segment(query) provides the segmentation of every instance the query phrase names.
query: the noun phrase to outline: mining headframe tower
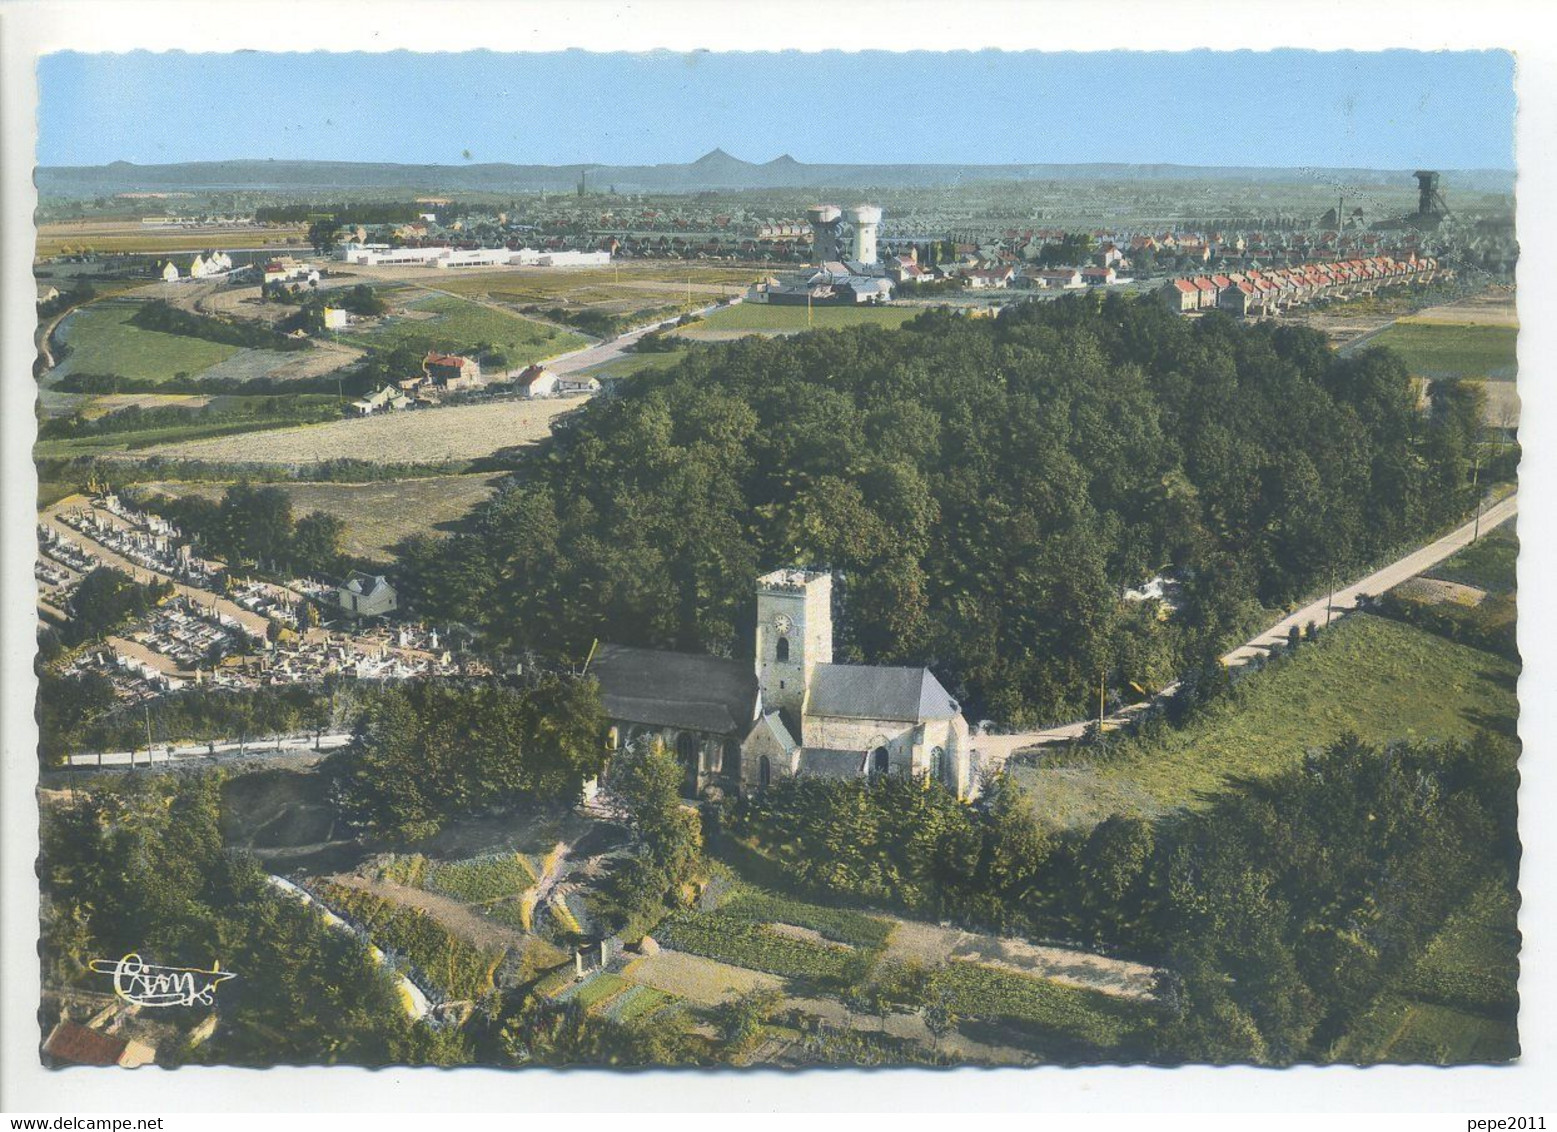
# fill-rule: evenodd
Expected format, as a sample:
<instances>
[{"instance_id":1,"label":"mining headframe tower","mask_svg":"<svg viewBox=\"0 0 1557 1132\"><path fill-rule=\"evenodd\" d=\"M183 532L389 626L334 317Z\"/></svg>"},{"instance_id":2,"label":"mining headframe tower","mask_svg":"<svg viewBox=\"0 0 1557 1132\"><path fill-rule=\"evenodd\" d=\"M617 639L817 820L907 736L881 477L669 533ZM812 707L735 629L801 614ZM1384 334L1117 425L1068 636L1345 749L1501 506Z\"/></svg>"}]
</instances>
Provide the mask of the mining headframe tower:
<instances>
[{"instance_id":1,"label":"mining headframe tower","mask_svg":"<svg viewBox=\"0 0 1557 1132\"><path fill-rule=\"evenodd\" d=\"M1435 228L1451 213L1439 186L1439 175L1438 171L1419 170L1414 173L1419 185L1419 201L1417 213L1414 219L1417 226L1425 228Z\"/></svg>"}]
</instances>

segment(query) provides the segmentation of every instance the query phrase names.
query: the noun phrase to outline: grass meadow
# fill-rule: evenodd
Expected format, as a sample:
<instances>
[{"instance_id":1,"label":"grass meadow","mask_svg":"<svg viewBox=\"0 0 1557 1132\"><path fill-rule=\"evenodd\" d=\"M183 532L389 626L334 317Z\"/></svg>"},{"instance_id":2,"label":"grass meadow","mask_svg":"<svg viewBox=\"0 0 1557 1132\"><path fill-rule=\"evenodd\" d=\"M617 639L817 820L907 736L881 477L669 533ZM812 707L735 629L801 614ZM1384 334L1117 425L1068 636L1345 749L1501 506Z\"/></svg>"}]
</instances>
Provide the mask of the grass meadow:
<instances>
[{"instance_id":1,"label":"grass meadow","mask_svg":"<svg viewBox=\"0 0 1557 1132\"><path fill-rule=\"evenodd\" d=\"M1472 586L1496 594L1512 593L1516 588L1516 571L1519 549L1516 519L1504 523L1426 573L1426 577Z\"/></svg>"},{"instance_id":2,"label":"grass meadow","mask_svg":"<svg viewBox=\"0 0 1557 1132\"><path fill-rule=\"evenodd\" d=\"M418 351L469 352L483 344L493 346L507 355L511 367L518 367L586 345L584 337L453 295L434 295L408 302L408 309L427 317L387 317L368 330L340 335L342 341L362 346L390 349L403 346Z\"/></svg>"},{"instance_id":3,"label":"grass meadow","mask_svg":"<svg viewBox=\"0 0 1557 1132\"><path fill-rule=\"evenodd\" d=\"M262 465L300 467L342 458L395 463L441 463L476 459L535 442L549 436L552 419L585 403L581 397L533 401L509 399L459 406L401 411L321 424L203 440L163 444L144 451L144 455Z\"/></svg>"},{"instance_id":4,"label":"grass meadow","mask_svg":"<svg viewBox=\"0 0 1557 1132\"><path fill-rule=\"evenodd\" d=\"M1515 327L1403 320L1390 327L1369 342L1369 346L1385 346L1400 354L1412 374L1435 378L1479 378L1497 380L1513 380L1517 372L1516 346L1518 331Z\"/></svg>"},{"instance_id":5,"label":"grass meadow","mask_svg":"<svg viewBox=\"0 0 1557 1132\"><path fill-rule=\"evenodd\" d=\"M1293 764L1309 748L1325 746L1351 731L1367 741L1469 739L1479 727L1510 731L1517 716L1517 664L1395 621L1355 613L1278 665L1244 676L1234 692L1214 702L1182 729L1166 729L1159 737L1118 739L1105 753L1076 750L1039 756L1037 766L1012 766L1014 776L1030 793L1037 820L1053 828L1089 828L1116 812L1152 816L1201 807L1240 779L1266 776Z\"/></svg>"},{"instance_id":6,"label":"grass meadow","mask_svg":"<svg viewBox=\"0 0 1557 1132\"><path fill-rule=\"evenodd\" d=\"M393 560L393 548L412 534L436 533L464 517L469 511L490 496L503 476L483 473L361 483L278 483L290 498L294 516L318 510L337 516L344 522L343 547L348 555L380 561ZM149 483L150 489L173 495L196 495L218 500L228 484L211 482Z\"/></svg>"},{"instance_id":7,"label":"grass meadow","mask_svg":"<svg viewBox=\"0 0 1557 1132\"><path fill-rule=\"evenodd\" d=\"M59 373L115 374L138 380L165 381L180 373L193 376L241 352L239 347L192 337L139 328L130 323L140 304L126 301L97 302L71 313L62 325L61 336L71 349Z\"/></svg>"}]
</instances>

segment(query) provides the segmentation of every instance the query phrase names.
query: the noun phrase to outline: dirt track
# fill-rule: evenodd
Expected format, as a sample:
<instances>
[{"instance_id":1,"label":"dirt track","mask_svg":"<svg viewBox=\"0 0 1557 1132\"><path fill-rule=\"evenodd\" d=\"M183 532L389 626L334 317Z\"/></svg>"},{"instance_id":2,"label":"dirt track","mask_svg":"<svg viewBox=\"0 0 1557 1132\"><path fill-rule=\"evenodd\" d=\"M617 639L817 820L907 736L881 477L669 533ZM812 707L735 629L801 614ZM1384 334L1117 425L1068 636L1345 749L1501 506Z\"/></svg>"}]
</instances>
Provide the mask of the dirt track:
<instances>
[{"instance_id":1,"label":"dirt track","mask_svg":"<svg viewBox=\"0 0 1557 1132\"><path fill-rule=\"evenodd\" d=\"M354 874L342 874L324 878L345 887L364 890L396 904L416 908L425 912L450 931L480 948L489 950L522 949L530 938L517 928L511 928L482 917L457 901L426 890L407 887L390 882L370 880Z\"/></svg>"}]
</instances>

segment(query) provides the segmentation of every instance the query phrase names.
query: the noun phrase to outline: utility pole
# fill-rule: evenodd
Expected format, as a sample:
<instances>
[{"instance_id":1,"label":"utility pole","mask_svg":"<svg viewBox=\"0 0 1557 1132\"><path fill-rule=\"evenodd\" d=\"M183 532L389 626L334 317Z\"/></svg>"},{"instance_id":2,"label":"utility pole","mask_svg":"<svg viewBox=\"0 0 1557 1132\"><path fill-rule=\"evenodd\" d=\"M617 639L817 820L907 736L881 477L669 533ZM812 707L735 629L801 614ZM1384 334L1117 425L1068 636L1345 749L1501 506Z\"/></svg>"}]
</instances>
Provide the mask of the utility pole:
<instances>
[{"instance_id":1,"label":"utility pole","mask_svg":"<svg viewBox=\"0 0 1557 1132\"><path fill-rule=\"evenodd\" d=\"M1473 536L1471 542L1475 543L1479 537L1479 527L1482 511L1482 495L1479 490L1480 443L1478 440L1476 449L1475 462L1473 468L1473 479L1472 488L1476 498L1476 510L1473 528Z\"/></svg>"},{"instance_id":2,"label":"utility pole","mask_svg":"<svg viewBox=\"0 0 1557 1132\"><path fill-rule=\"evenodd\" d=\"M1333 613L1336 575L1333 559L1330 564L1330 575L1329 596L1327 602L1325 628L1329 629Z\"/></svg>"},{"instance_id":3,"label":"utility pole","mask_svg":"<svg viewBox=\"0 0 1557 1132\"><path fill-rule=\"evenodd\" d=\"M1098 717L1099 727L1099 738L1101 739L1103 733L1105 713L1106 674L1100 674L1099 693L1099 713Z\"/></svg>"}]
</instances>

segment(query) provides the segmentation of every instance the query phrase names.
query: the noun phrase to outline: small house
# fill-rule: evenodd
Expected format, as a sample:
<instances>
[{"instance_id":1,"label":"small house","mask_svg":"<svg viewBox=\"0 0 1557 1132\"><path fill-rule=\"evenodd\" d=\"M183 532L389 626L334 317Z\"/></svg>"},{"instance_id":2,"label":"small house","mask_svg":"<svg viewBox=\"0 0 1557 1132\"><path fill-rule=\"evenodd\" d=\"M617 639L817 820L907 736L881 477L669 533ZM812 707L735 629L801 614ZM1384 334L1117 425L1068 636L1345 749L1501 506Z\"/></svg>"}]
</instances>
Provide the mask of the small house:
<instances>
[{"instance_id":1,"label":"small house","mask_svg":"<svg viewBox=\"0 0 1557 1132\"><path fill-rule=\"evenodd\" d=\"M341 610L355 617L373 617L395 610L397 606L397 594L391 585L383 575L370 575L357 571L353 571L338 588L337 594Z\"/></svg>"},{"instance_id":2,"label":"small house","mask_svg":"<svg viewBox=\"0 0 1557 1132\"><path fill-rule=\"evenodd\" d=\"M138 1040L100 1031L67 1019L62 1019L55 1026L44 1043L42 1051L49 1064L58 1065L118 1066L128 1068L154 1063L156 1048Z\"/></svg>"},{"instance_id":3,"label":"small house","mask_svg":"<svg viewBox=\"0 0 1557 1132\"><path fill-rule=\"evenodd\" d=\"M531 365L521 372L516 380L516 387L522 396L533 399L555 395L559 380L557 375L539 365Z\"/></svg>"},{"instance_id":4,"label":"small house","mask_svg":"<svg viewBox=\"0 0 1557 1132\"><path fill-rule=\"evenodd\" d=\"M588 395L594 394L600 390L601 384L598 379L592 376L580 374L563 375L557 378L555 389L558 395L565 396Z\"/></svg>"},{"instance_id":5,"label":"small house","mask_svg":"<svg viewBox=\"0 0 1557 1132\"><path fill-rule=\"evenodd\" d=\"M433 383L449 391L474 388L481 384L481 374L479 365L473 358L429 352L424 359L423 371Z\"/></svg>"}]
</instances>

